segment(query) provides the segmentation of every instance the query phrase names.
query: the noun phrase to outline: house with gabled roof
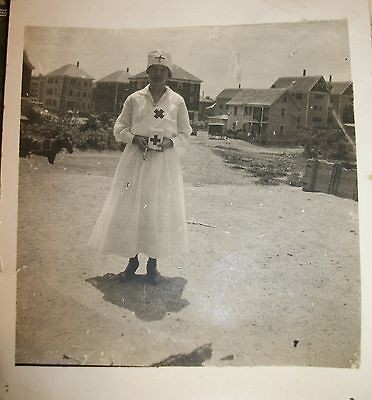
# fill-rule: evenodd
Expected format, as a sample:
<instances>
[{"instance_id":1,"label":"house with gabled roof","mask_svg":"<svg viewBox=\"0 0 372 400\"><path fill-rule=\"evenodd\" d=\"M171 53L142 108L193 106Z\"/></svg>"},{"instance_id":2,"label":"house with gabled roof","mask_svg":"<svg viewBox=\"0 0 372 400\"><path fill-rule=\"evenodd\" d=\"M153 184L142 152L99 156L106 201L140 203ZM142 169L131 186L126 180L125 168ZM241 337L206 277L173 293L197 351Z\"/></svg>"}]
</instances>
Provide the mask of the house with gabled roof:
<instances>
[{"instance_id":1,"label":"house with gabled roof","mask_svg":"<svg viewBox=\"0 0 372 400\"><path fill-rule=\"evenodd\" d=\"M280 77L272 84L271 88L276 88L287 89L289 93L298 104L302 111L300 118L300 125L307 128L316 127L323 127L327 125L328 115L328 111L330 99L329 89L323 76L306 76L306 71L304 70L303 76L287 77Z\"/></svg>"},{"instance_id":2,"label":"house with gabled roof","mask_svg":"<svg viewBox=\"0 0 372 400\"><path fill-rule=\"evenodd\" d=\"M116 71L94 82L93 93L93 100L95 108L95 112L100 113L105 112L116 115L120 113L123 104L125 100L131 92L130 90L129 73L129 68Z\"/></svg>"},{"instance_id":3,"label":"house with gabled roof","mask_svg":"<svg viewBox=\"0 0 372 400\"><path fill-rule=\"evenodd\" d=\"M200 87L202 80L175 64L172 64L172 77L167 81L167 85L183 97L189 112L190 119L191 123L196 123L198 120L199 107ZM143 71L133 76L129 77L131 92L144 88L149 82L147 72Z\"/></svg>"},{"instance_id":4,"label":"house with gabled roof","mask_svg":"<svg viewBox=\"0 0 372 400\"><path fill-rule=\"evenodd\" d=\"M229 117L227 124L227 129L235 132L240 131L240 137L250 141L262 144L278 144L293 145L298 142L298 125L301 111L298 105L286 89L272 89L240 89L226 104Z\"/></svg>"},{"instance_id":5,"label":"house with gabled roof","mask_svg":"<svg viewBox=\"0 0 372 400\"><path fill-rule=\"evenodd\" d=\"M92 90L94 78L82 69L81 69L78 61L77 64L67 64L49 73L43 77L43 81L41 99L46 109L60 113L65 113L66 111L83 112L89 113L93 111L94 107L92 99Z\"/></svg>"},{"instance_id":6,"label":"house with gabled roof","mask_svg":"<svg viewBox=\"0 0 372 400\"><path fill-rule=\"evenodd\" d=\"M216 97L216 103L214 107L214 114L217 115L226 114L227 112L227 102L231 100L234 96L242 90L241 88L224 88Z\"/></svg>"},{"instance_id":7,"label":"house with gabled roof","mask_svg":"<svg viewBox=\"0 0 372 400\"><path fill-rule=\"evenodd\" d=\"M334 125L336 124L335 118L332 115L332 110L334 110L339 119L340 122L345 123L349 123L354 121L352 114L351 118L345 115L345 110L348 109L349 113L353 114L353 101L354 97L353 92L353 83L350 81L334 81L336 82L329 81L328 85L330 92L330 101L329 120L329 124Z\"/></svg>"}]
</instances>

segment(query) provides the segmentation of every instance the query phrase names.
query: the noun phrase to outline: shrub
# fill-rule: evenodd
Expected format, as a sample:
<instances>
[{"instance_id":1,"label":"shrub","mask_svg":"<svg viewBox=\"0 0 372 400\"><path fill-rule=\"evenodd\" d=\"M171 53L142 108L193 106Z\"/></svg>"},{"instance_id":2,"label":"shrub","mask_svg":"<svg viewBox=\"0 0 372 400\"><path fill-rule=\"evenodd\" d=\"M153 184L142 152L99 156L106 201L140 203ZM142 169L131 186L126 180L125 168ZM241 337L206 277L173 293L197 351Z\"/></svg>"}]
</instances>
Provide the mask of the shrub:
<instances>
[{"instance_id":1,"label":"shrub","mask_svg":"<svg viewBox=\"0 0 372 400\"><path fill-rule=\"evenodd\" d=\"M310 158L315 158L339 161L355 162L356 160L355 148L347 139L342 130L338 128L316 128L310 129L302 128L300 135L300 141L304 148L304 156Z\"/></svg>"}]
</instances>

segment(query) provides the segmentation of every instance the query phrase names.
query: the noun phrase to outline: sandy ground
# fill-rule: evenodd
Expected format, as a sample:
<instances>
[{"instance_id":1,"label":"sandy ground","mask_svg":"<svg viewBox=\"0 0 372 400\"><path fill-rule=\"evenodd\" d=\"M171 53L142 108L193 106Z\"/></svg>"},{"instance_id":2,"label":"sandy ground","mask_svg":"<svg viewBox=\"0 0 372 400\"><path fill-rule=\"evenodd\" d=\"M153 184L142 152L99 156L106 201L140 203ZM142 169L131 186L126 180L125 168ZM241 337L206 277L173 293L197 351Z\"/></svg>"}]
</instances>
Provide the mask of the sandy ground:
<instances>
[{"instance_id":1,"label":"sandy ground","mask_svg":"<svg viewBox=\"0 0 372 400\"><path fill-rule=\"evenodd\" d=\"M15 362L29 364L127 365L146 366L158 363L173 355L184 354L181 364L212 366L295 365L354 368L359 365L360 328L360 285L358 235L358 211L356 202L321 193L306 193L300 188L287 185L259 185L246 171L232 168L212 150L217 146L233 147L254 157L262 157L264 153L279 154L284 149L261 149L239 140L228 142L208 140L202 132L198 137L193 137L184 161L185 192L191 251L187 254L160 260L159 267L165 279L157 286L147 285L142 276L130 283L119 283L110 279L107 273L115 274L122 270L127 261L113 256L97 256L86 249L87 240L110 186L119 153L75 152L71 154L58 154L55 166L48 166L45 158L20 159L20 176L18 248L17 337ZM140 273L143 274L146 259L142 256ZM298 148L288 152L298 153Z\"/></svg>"}]
</instances>

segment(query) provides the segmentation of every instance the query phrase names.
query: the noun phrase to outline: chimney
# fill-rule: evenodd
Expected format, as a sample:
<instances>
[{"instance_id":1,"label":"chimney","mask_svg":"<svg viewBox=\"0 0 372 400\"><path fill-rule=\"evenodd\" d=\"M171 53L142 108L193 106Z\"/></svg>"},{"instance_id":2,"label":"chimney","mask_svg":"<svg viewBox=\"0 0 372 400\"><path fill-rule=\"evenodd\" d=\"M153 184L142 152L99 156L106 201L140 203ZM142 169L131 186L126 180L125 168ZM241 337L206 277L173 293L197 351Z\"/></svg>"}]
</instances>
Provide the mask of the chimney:
<instances>
[{"instance_id":1,"label":"chimney","mask_svg":"<svg viewBox=\"0 0 372 400\"><path fill-rule=\"evenodd\" d=\"M78 60L76 66L77 64L77 68L79 68L79 64L80 64Z\"/></svg>"},{"instance_id":2,"label":"chimney","mask_svg":"<svg viewBox=\"0 0 372 400\"><path fill-rule=\"evenodd\" d=\"M329 78L329 82L332 82L332 75L330 75Z\"/></svg>"},{"instance_id":3,"label":"chimney","mask_svg":"<svg viewBox=\"0 0 372 400\"><path fill-rule=\"evenodd\" d=\"M127 67L126 72L129 73L129 67Z\"/></svg>"},{"instance_id":4,"label":"chimney","mask_svg":"<svg viewBox=\"0 0 372 400\"><path fill-rule=\"evenodd\" d=\"M304 69L303 72L303 77L307 76L306 75L306 69Z\"/></svg>"}]
</instances>

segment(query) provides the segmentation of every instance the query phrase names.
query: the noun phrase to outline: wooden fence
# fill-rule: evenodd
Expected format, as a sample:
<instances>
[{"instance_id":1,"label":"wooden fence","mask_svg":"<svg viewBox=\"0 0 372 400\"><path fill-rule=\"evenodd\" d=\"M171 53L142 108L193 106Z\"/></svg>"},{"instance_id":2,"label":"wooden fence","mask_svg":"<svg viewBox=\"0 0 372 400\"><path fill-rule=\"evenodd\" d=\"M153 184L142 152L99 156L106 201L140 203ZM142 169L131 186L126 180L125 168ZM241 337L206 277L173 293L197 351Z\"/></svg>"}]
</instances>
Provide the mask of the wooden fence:
<instances>
[{"instance_id":1,"label":"wooden fence","mask_svg":"<svg viewBox=\"0 0 372 400\"><path fill-rule=\"evenodd\" d=\"M303 191L321 192L335 195L344 198L352 199L356 201L358 200L357 182L357 171L355 167L351 167L341 162L334 163L321 160L308 160L303 181Z\"/></svg>"}]
</instances>

